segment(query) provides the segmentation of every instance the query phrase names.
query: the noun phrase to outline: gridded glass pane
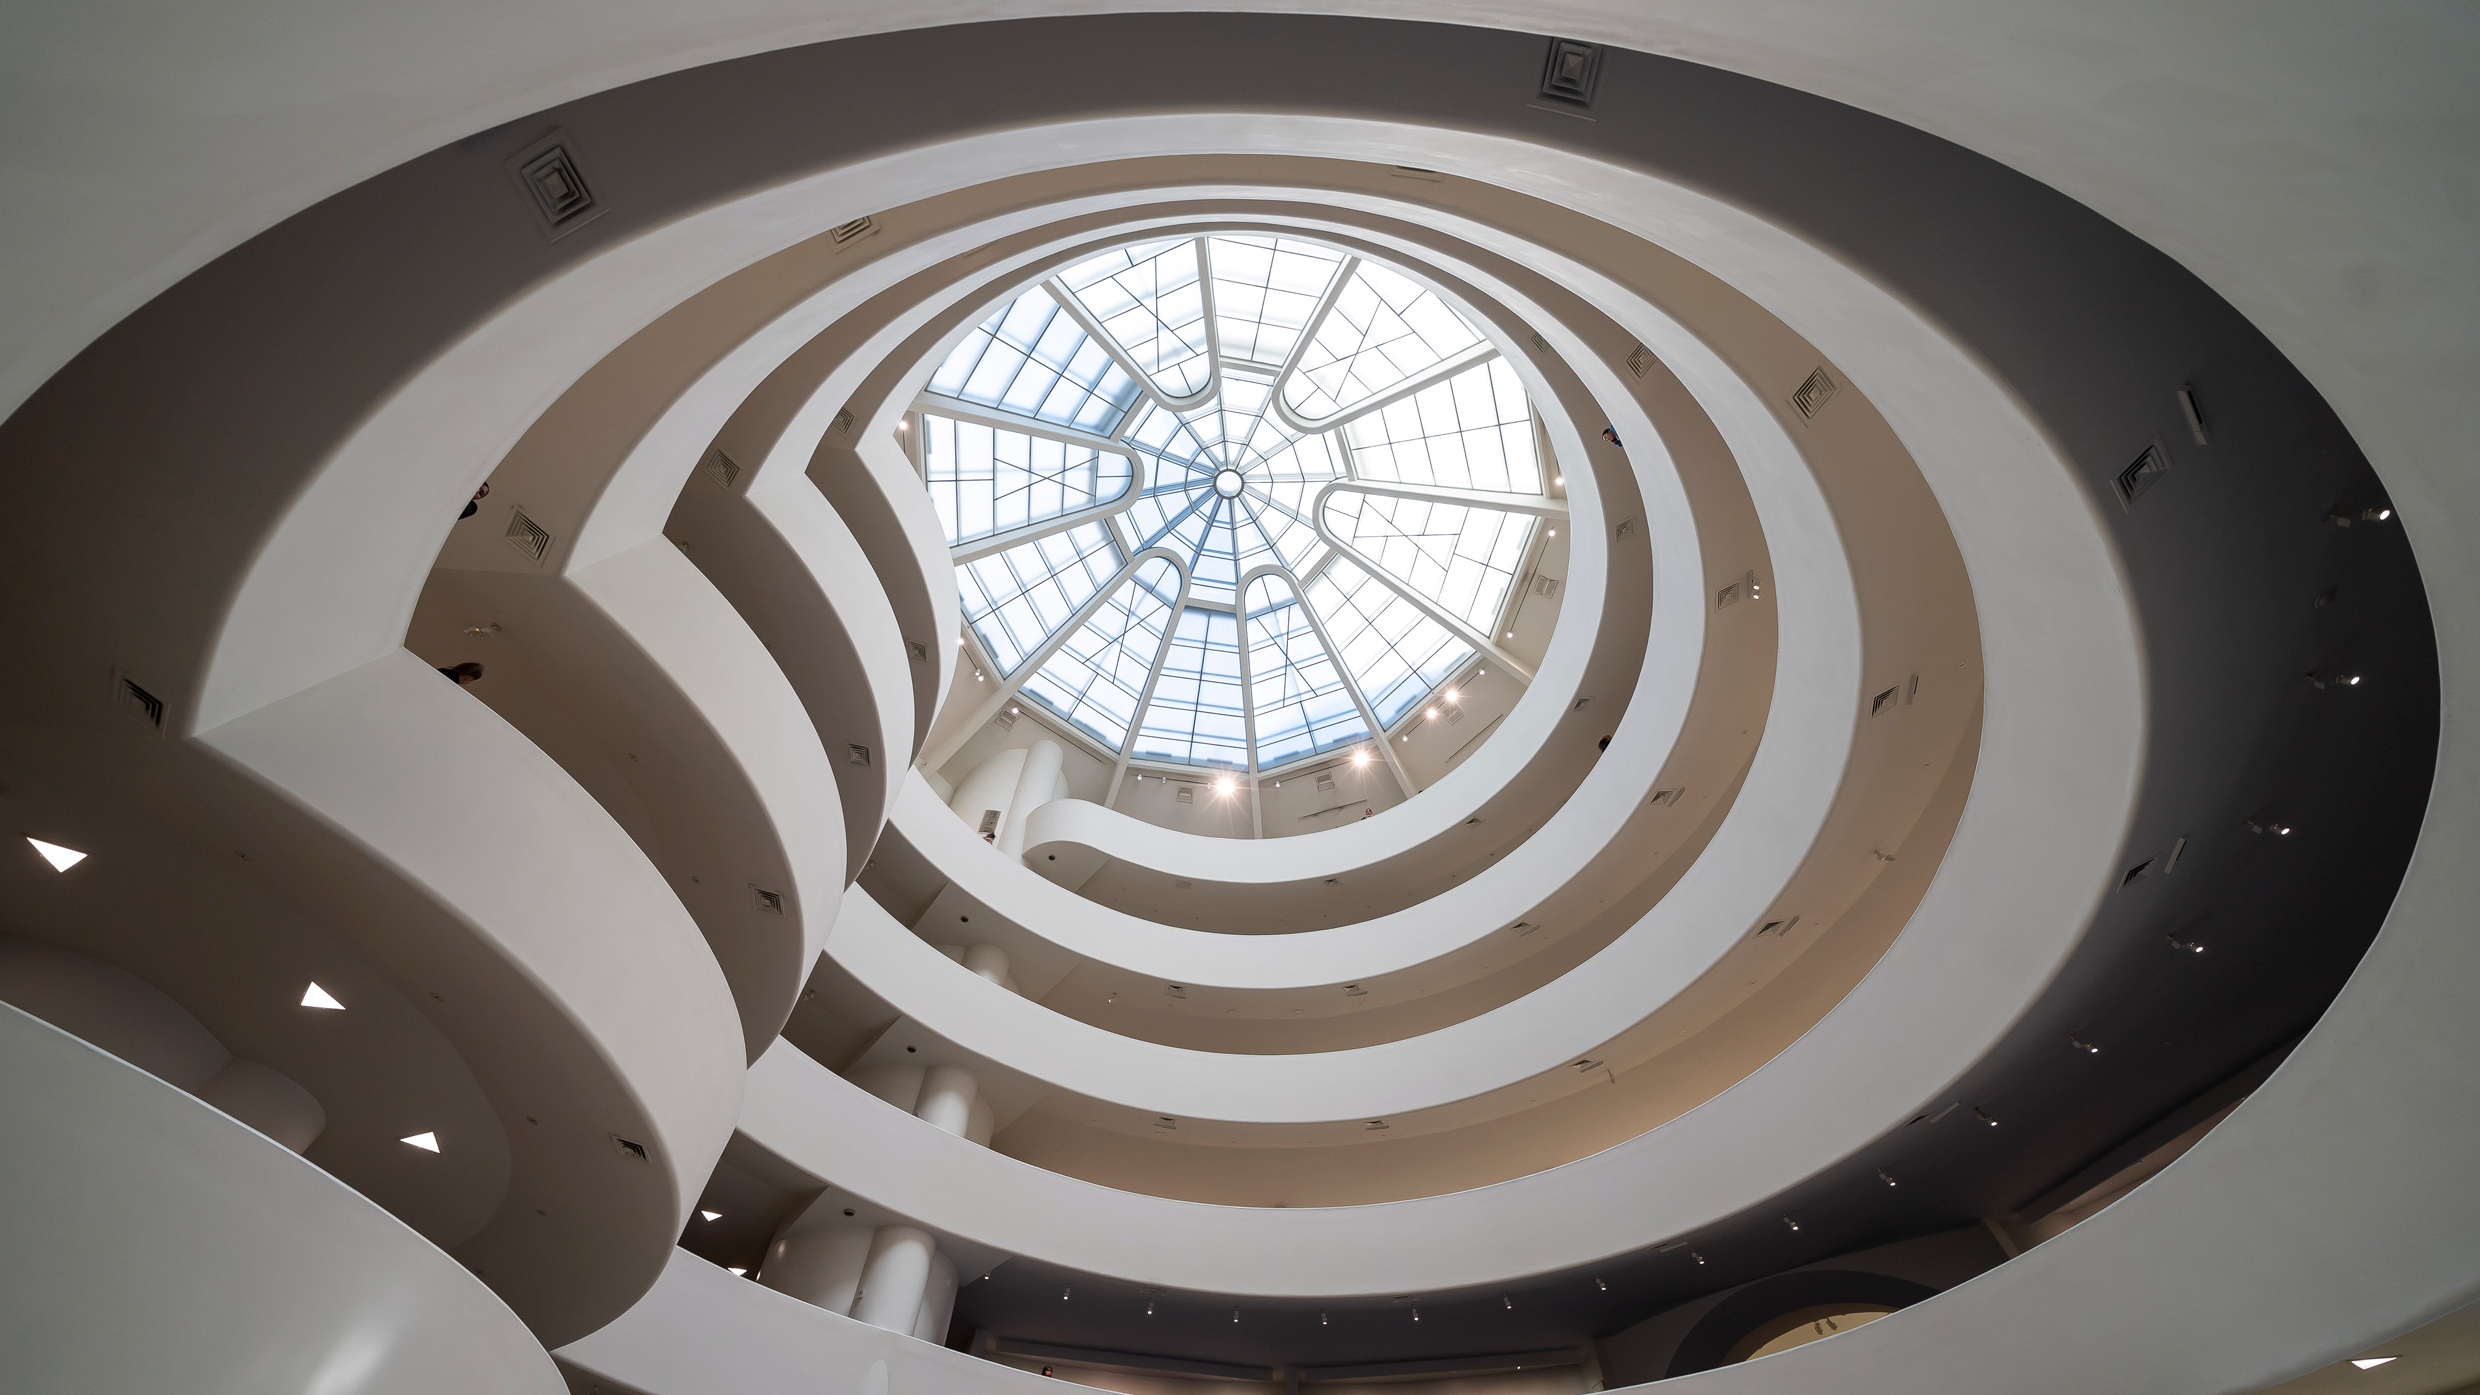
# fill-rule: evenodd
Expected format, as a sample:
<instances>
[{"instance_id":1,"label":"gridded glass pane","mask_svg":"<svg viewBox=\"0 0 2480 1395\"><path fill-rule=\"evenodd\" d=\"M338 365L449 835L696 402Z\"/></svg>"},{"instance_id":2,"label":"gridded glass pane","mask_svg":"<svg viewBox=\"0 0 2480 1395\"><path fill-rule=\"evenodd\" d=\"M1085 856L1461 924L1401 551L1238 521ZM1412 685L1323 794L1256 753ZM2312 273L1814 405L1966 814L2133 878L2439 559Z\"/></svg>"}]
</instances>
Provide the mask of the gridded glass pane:
<instances>
[{"instance_id":1,"label":"gridded glass pane","mask_svg":"<svg viewBox=\"0 0 2480 1395\"><path fill-rule=\"evenodd\" d=\"M1400 274L1364 261L1359 262L1283 387L1286 405L1303 418L1321 421L1355 409L1483 342L1479 334L1437 295Z\"/></svg>"},{"instance_id":2,"label":"gridded glass pane","mask_svg":"<svg viewBox=\"0 0 2480 1395\"><path fill-rule=\"evenodd\" d=\"M1222 236L1209 240L1216 327L1222 358L1277 367L1287 361L1316 306L1344 262L1344 253L1293 238L1254 236Z\"/></svg>"},{"instance_id":3,"label":"gridded glass pane","mask_svg":"<svg viewBox=\"0 0 2480 1395\"><path fill-rule=\"evenodd\" d=\"M1530 495L1542 494L1542 474L1528 398L1514 370L1502 359L1495 358L1352 421L1341 428L1350 448L1356 475L1362 479Z\"/></svg>"},{"instance_id":4,"label":"gridded glass pane","mask_svg":"<svg viewBox=\"0 0 2480 1395\"><path fill-rule=\"evenodd\" d=\"M1485 634L1492 630L1531 537L1534 518L1496 510L1338 489L1327 496L1324 515L1330 532L1381 570Z\"/></svg>"},{"instance_id":5,"label":"gridded glass pane","mask_svg":"<svg viewBox=\"0 0 2480 1395\"><path fill-rule=\"evenodd\" d=\"M1247 756L1236 617L1230 613L1191 607L1183 610L1152 698L1147 706L1132 752L1136 757L1184 764L1246 768Z\"/></svg>"},{"instance_id":6,"label":"gridded glass pane","mask_svg":"<svg viewBox=\"0 0 2480 1395\"><path fill-rule=\"evenodd\" d=\"M1025 682L1021 691L1114 752L1124 744L1178 594L1179 576L1170 562L1158 558L1145 560L1086 623Z\"/></svg>"},{"instance_id":7,"label":"gridded glass pane","mask_svg":"<svg viewBox=\"0 0 2480 1395\"><path fill-rule=\"evenodd\" d=\"M1122 565L1118 550L1106 526L1097 520L962 565L956 570L964 616L1003 674L1011 673L1073 615Z\"/></svg>"},{"instance_id":8,"label":"gridded glass pane","mask_svg":"<svg viewBox=\"0 0 2480 1395\"><path fill-rule=\"evenodd\" d=\"M1137 383L1044 289L1038 287L1023 294L971 331L931 376L929 391L979 405L1020 413L1041 422L1109 435L1141 393Z\"/></svg>"},{"instance_id":9,"label":"gridded glass pane","mask_svg":"<svg viewBox=\"0 0 2480 1395\"><path fill-rule=\"evenodd\" d=\"M1322 555L1324 546L1308 521L1306 500L1316 485L1342 475L1340 456L1329 436L1296 437L1271 414L1271 385L1261 377L1226 373L1218 396L1203 407L1176 414L1149 403L1139 409L1127 438L1145 452L1145 490L1127 516L1138 549L1162 545L1178 552L1191 573L1193 597L1202 600L1234 604L1237 579L1252 567L1273 562L1298 567ZM1237 476L1237 495L1217 491L1216 477L1226 470Z\"/></svg>"},{"instance_id":10,"label":"gridded glass pane","mask_svg":"<svg viewBox=\"0 0 2480 1395\"><path fill-rule=\"evenodd\" d=\"M1324 624L1339 657L1382 725L1391 726L1472 655L1472 650L1445 628L1350 560L1339 554L1318 578L1307 584L1305 598Z\"/></svg>"},{"instance_id":11,"label":"gridded glass pane","mask_svg":"<svg viewBox=\"0 0 2480 1395\"><path fill-rule=\"evenodd\" d=\"M1204 297L1196 240L1186 238L1116 249L1076 265L1059 278L1085 309L1169 398L1187 398L1206 387L1210 373Z\"/></svg>"},{"instance_id":12,"label":"gridded glass pane","mask_svg":"<svg viewBox=\"0 0 2480 1395\"><path fill-rule=\"evenodd\" d=\"M951 547L1013 531L1076 512L1124 493L1135 466L1131 457L944 416L925 415L922 420L922 445L927 485Z\"/></svg>"},{"instance_id":13,"label":"gridded glass pane","mask_svg":"<svg viewBox=\"0 0 2480 1395\"><path fill-rule=\"evenodd\" d=\"M1290 584L1275 577L1260 577L1248 586L1247 624L1249 691L1254 716L1258 769L1268 769L1288 761L1322 753L1367 737L1369 731L1334 661L1318 639L1313 625Z\"/></svg>"}]
</instances>

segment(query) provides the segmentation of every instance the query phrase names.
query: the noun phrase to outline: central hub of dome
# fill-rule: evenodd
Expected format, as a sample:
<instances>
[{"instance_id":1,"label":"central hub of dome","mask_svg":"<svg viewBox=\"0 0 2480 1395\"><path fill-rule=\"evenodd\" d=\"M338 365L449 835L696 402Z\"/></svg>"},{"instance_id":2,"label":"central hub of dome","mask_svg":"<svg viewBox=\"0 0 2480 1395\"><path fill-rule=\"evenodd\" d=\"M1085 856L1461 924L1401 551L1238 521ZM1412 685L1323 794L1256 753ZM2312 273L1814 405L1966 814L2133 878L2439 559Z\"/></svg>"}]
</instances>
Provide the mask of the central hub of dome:
<instances>
[{"instance_id":1,"label":"central hub of dome","mask_svg":"<svg viewBox=\"0 0 2480 1395\"><path fill-rule=\"evenodd\" d=\"M1237 469L1225 468L1213 474L1212 487L1219 496L1228 499L1238 497L1242 490L1244 481L1241 473Z\"/></svg>"}]
</instances>

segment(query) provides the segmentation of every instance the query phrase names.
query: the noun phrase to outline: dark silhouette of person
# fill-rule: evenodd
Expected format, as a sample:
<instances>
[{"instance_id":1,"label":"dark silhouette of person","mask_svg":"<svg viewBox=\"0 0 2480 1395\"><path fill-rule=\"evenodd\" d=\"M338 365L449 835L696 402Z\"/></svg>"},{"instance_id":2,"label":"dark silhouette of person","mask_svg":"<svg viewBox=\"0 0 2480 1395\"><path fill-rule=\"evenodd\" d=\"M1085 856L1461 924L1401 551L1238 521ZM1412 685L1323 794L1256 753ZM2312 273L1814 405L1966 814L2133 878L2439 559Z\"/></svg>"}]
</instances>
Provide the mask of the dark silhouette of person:
<instances>
[{"instance_id":1,"label":"dark silhouette of person","mask_svg":"<svg viewBox=\"0 0 2480 1395\"><path fill-rule=\"evenodd\" d=\"M1601 433L1604 439L1614 446L1623 449L1623 444L1612 427L1605 425Z\"/></svg>"},{"instance_id":2,"label":"dark silhouette of person","mask_svg":"<svg viewBox=\"0 0 2480 1395\"><path fill-rule=\"evenodd\" d=\"M468 661L452 666L438 669L441 674L462 687L478 681L483 676L484 668L480 662Z\"/></svg>"},{"instance_id":3,"label":"dark silhouette of person","mask_svg":"<svg viewBox=\"0 0 2480 1395\"><path fill-rule=\"evenodd\" d=\"M490 492L490 484L486 481L473 495L459 516L459 521L473 516L478 512L479 504Z\"/></svg>"}]
</instances>

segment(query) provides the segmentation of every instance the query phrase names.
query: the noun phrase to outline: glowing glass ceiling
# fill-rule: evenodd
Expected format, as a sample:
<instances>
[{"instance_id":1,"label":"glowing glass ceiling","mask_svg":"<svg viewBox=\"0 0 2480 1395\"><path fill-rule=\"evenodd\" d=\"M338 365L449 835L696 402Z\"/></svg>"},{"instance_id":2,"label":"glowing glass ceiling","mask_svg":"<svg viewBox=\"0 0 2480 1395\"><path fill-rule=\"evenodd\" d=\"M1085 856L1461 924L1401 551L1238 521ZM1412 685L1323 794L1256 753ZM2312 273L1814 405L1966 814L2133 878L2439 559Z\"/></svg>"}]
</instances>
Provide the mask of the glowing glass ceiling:
<instances>
[{"instance_id":1,"label":"glowing glass ceiling","mask_svg":"<svg viewBox=\"0 0 2480 1395\"><path fill-rule=\"evenodd\" d=\"M1351 745L1408 719L1429 693L1491 647L1537 539L1545 477L1530 404L1516 374L1461 312L1413 276L1319 244L1275 235L1218 235L1137 242L1072 264L994 311L939 363L917 405L919 463L956 556L965 625L1004 680L1109 756L1153 764L1270 771ZM1533 507L1491 508L1492 493Z\"/></svg>"}]
</instances>

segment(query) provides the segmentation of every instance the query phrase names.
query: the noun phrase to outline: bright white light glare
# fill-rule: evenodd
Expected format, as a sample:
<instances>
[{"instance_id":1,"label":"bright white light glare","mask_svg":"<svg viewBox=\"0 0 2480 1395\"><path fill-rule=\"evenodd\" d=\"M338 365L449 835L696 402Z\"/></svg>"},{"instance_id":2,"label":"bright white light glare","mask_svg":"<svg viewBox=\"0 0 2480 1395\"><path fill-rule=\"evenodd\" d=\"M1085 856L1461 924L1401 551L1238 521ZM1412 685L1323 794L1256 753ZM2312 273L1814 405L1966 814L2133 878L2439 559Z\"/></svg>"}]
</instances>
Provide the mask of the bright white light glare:
<instances>
[{"instance_id":1,"label":"bright white light glare","mask_svg":"<svg viewBox=\"0 0 2480 1395\"><path fill-rule=\"evenodd\" d=\"M1357 751L1353 757L1355 764L1366 764L1370 757L1366 749Z\"/></svg>"},{"instance_id":2,"label":"bright white light glare","mask_svg":"<svg viewBox=\"0 0 2480 1395\"><path fill-rule=\"evenodd\" d=\"M1553 480L1553 485L1557 487L1564 487L1564 481L1563 475L1556 475Z\"/></svg>"},{"instance_id":3,"label":"bright white light glare","mask_svg":"<svg viewBox=\"0 0 2480 1395\"><path fill-rule=\"evenodd\" d=\"M29 837L27 841L56 871L64 872L86 858L88 854Z\"/></svg>"},{"instance_id":4,"label":"bright white light glare","mask_svg":"<svg viewBox=\"0 0 2480 1395\"><path fill-rule=\"evenodd\" d=\"M310 982L300 1002L302 1007L329 1010L344 1010L344 1005L315 982Z\"/></svg>"},{"instance_id":5,"label":"bright white light glare","mask_svg":"<svg viewBox=\"0 0 2480 1395\"><path fill-rule=\"evenodd\" d=\"M1215 787L1218 794L1230 794L1234 788L1234 782L1228 779L1217 779Z\"/></svg>"},{"instance_id":6,"label":"bright white light glare","mask_svg":"<svg viewBox=\"0 0 2480 1395\"><path fill-rule=\"evenodd\" d=\"M1555 528L1547 529L1547 536L1555 538L1556 534Z\"/></svg>"},{"instance_id":7,"label":"bright white light glare","mask_svg":"<svg viewBox=\"0 0 2480 1395\"><path fill-rule=\"evenodd\" d=\"M1426 715L1430 718L1437 718L1440 714L1438 708L1434 706L1428 709Z\"/></svg>"},{"instance_id":8,"label":"bright white light glare","mask_svg":"<svg viewBox=\"0 0 2480 1395\"><path fill-rule=\"evenodd\" d=\"M2346 680L2347 684L2352 686L2356 686L2362 681L2359 675L2353 675Z\"/></svg>"},{"instance_id":9,"label":"bright white light glare","mask_svg":"<svg viewBox=\"0 0 2480 1395\"><path fill-rule=\"evenodd\" d=\"M1515 637L1515 633L1511 631L1506 633L1505 638L1511 639Z\"/></svg>"},{"instance_id":10,"label":"bright white light glare","mask_svg":"<svg viewBox=\"0 0 2480 1395\"><path fill-rule=\"evenodd\" d=\"M2381 1366L2397 1359L2396 1357L2388 1356L2384 1357L2353 1359L2352 1364L2359 1369L2366 1370Z\"/></svg>"},{"instance_id":11,"label":"bright white light glare","mask_svg":"<svg viewBox=\"0 0 2480 1395\"><path fill-rule=\"evenodd\" d=\"M711 1222L720 1219L722 1213L716 1212L709 1210L701 1210L699 1214L706 1221Z\"/></svg>"},{"instance_id":12,"label":"bright white light glare","mask_svg":"<svg viewBox=\"0 0 2480 1395\"><path fill-rule=\"evenodd\" d=\"M434 1132L424 1132L402 1138L400 1142L428 1152L437 1153L441 1151Z\"/></svg>"},{"instance_id":13,"label":"bright white light glare","mask_svg":"<svg viewBox=\"0 0 2480 1395\"><path fill-rule=\"evenodd\" d=\"M745 1277L747 1273L747 1269L740 1267L730 1267L727 1271L736 1276Z\"/></svg>"}]
</instances>

